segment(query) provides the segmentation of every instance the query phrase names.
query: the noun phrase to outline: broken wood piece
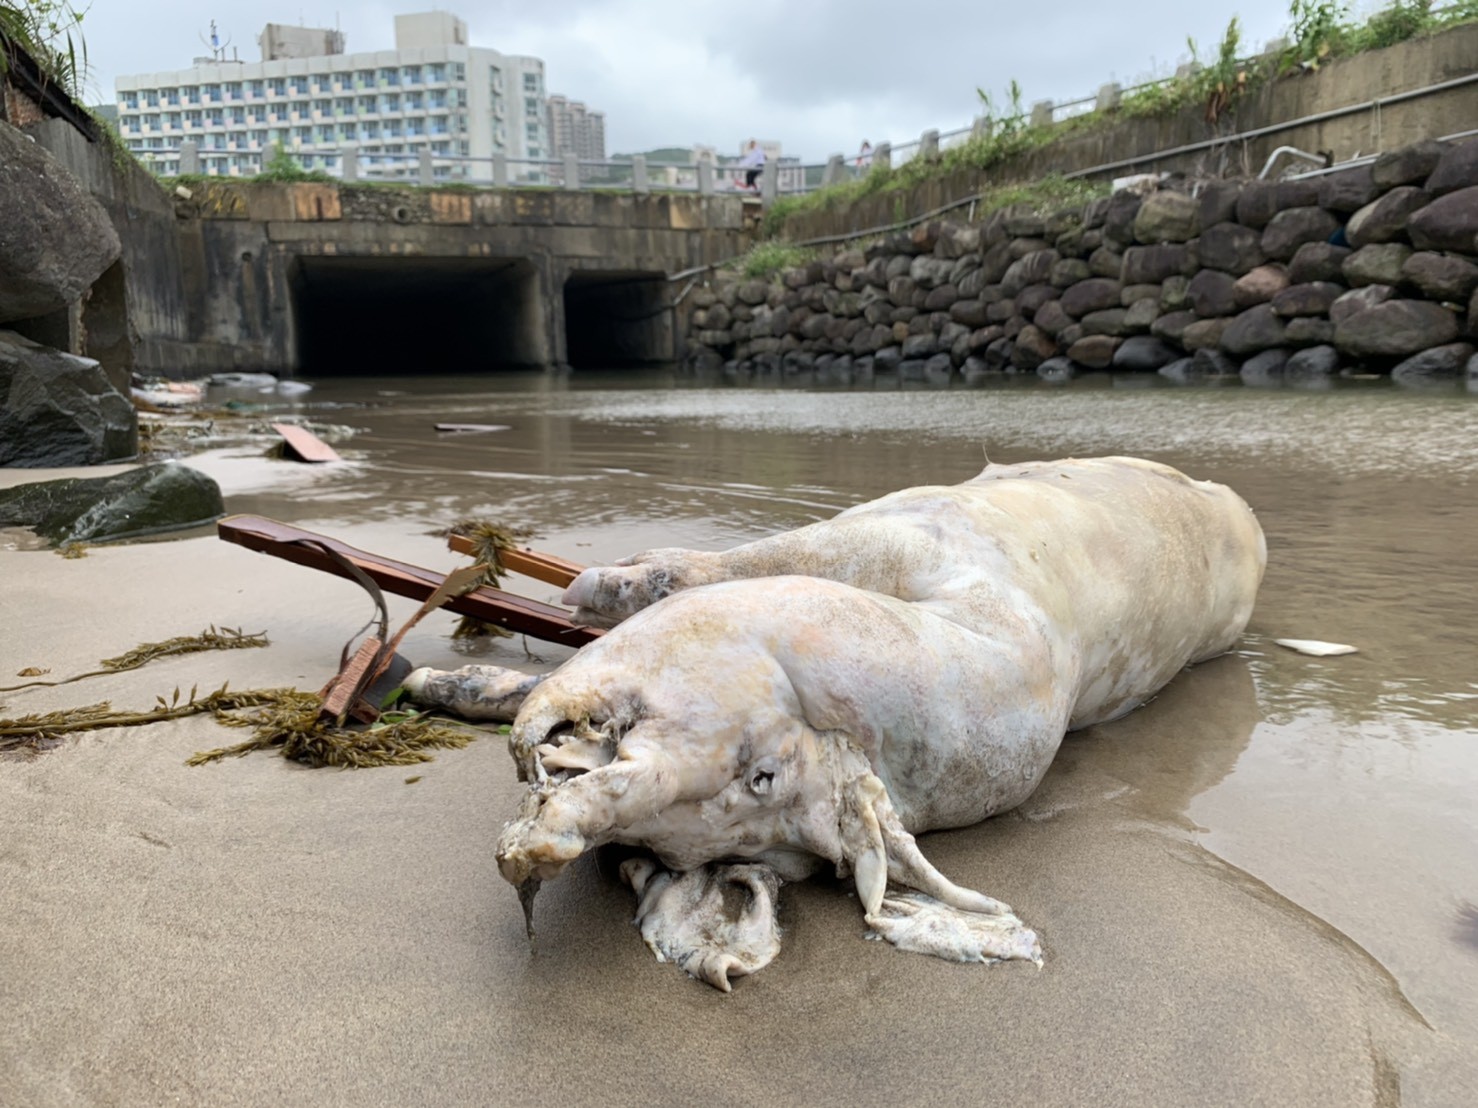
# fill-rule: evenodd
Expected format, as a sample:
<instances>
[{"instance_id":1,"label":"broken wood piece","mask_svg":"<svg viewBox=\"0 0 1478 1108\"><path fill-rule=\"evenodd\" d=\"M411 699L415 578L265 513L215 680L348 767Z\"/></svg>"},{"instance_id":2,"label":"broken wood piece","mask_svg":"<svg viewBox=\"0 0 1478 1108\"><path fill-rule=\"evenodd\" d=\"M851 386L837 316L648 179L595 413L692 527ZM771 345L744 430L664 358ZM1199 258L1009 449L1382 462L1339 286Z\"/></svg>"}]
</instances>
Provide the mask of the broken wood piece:
<instances>
[{"instance_id":1,"label":"broken wood piece","mask_svg":"<svg viewBox=\"0 0 1478 1108\"><path fill-rule=\"evenodd\" d=\"M531 550L508 547L498 550L499 562L504 570L530 577L562 588L566 587L587 567L559 557ZM474 540L465 536L452 534L447 537L448 548L458 553L472 555L476 553Z\"/></svg>"},{"instance_id":2,"label":"broken wood piece","mask_svg":"<svg viewBox=\"0 0 1478 1108\"><path fill-rule=\"evenodd\" d=\"M218 537L251 549L341 577L351 575L310 542L330 547L366 574L386 591L423 602L445 583L444 574L363 551L331 538L266 517L239 514L218 521ZM444 608L547 641L572 646L580 646L602 635L602 630L571 624L568 610L484 586L447 600Z\"/></svg>"},{"instance_id":3,"label":"broken wood piece","mask_svg":"<svg viewBox=\"0 0 1478 1108\"><path fill-rule=\"evenodd\" d=\"M274 423L270 426L283 437L288 455L303 462L316 463L338 461L342 460L340 455L330 446L301 426L284 423Z\"/></svg>"},{"instance_id":4,"label":"broken wood piece","mask_svg":"<svg viewBox=\"0 0 1478 1108\"><path fill-rule=\"evenodd\" d=\"M363 688L367 685L370 678L369 671L379 655L384 645L380 639L370 636L363 640L354 655L330 681L322 692L323 700L318 715L320 719L334 722L338 726L342 726L345 719L355 707Z\"/></svg>"},{"instance_id":5,"label":"broken wood piece","mask_svg":"<svg viewBox=\"0 0 1478 1108\"><path fill-rule=\"evenodd\" d=\"M437 432L465 433L486 433L510 430L509 425L499 425L460 423L438 423L434 425Z\"/></svg>"}]
</instances>

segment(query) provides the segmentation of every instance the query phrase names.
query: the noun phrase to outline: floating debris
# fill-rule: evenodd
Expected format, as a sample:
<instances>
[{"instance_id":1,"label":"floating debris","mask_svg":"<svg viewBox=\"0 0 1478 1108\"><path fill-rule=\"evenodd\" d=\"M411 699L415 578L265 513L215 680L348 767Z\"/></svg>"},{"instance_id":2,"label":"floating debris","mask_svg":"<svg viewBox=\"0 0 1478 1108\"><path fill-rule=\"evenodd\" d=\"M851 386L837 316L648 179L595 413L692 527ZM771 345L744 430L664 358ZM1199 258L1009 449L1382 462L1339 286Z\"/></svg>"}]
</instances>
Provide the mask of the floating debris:
<instances>
[{"instance_id":1,"label":"floating debris","mask_svg":"<svg viewBox=\"0 0 1478 1108\"><path fill-rule=\"evenodd\" d=\"M17 676L28 677L42 676L50 672L50 668L42 668L30 666L18 671Z\"/></svg>"},{"instance_id":2,"label":"floating debris","mask_svg":"<svg viewBox=\"0 0 1478 1108\"><path fill-rule=\"evenodd\" d=\"M284 423L272 423L271 428L283 437L286 447L284 457L304 462L315 463L342 461L341 456L330 446L305 428L297 425Z\"/></svg>"},{"instance_id":3,"label":"floating debris","mask_svg":"<svg viewBox=\"0 0 1478 1108\"><path fill-rule=\"evenodd\" d=\"M54 552L65 559L74 560L88 557L88 543L74 541L64 543L55 548Z\"/></svg>"},{"instance_id":4,"label":"floating debris","mask_svg":"<svg viewBox=\"0 0 1478 1108\"><path fill-rule=\"evenodd\" d=\"M511 429L509 425L466 424L462 423L438 423L434 425L436 431L440 432L469 434L476 433L485 433L506 431Z\"/></svg>"},{"instance_id":5,"label":"floating debris","mask_svg":"<svg viewBox=\"0 0 1478 1108\"><path fill-rule=\"evenodd\" d=\"M1353 654L1359 652L1355 646L1314 640L1292 639L1274 639L1276 644L1306 655L1322 657Z\"/></svg>"}]
</instances>

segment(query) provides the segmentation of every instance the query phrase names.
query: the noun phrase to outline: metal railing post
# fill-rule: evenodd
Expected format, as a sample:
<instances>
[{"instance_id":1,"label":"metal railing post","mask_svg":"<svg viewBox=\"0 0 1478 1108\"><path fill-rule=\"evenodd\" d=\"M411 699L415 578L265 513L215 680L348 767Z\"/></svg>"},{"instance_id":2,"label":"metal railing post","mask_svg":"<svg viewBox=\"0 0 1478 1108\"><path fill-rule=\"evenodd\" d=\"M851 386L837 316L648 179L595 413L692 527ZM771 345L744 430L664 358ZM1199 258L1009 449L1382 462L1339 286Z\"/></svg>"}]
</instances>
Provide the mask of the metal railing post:
<instances>
[{"instance_id":1,"label":"metal railing post","mask_svg":"<svg viewBox=\"0 0 1478 1108\"><path fill-rule=\"evenodd\" d=\"M426 186L432 185L435 181L432 154L429 146L424 146L419 150L418 159L418 176L419 184Z\"/></svg>"},{"instance_id":2,"label":"metal railing post","mask_svg":"<svg viewBox=\"0 0 1478 1108\"><path fill-rule=\"evenodd\" d=\"M927 161L937 159L939 152L939 130L927 130L920 137L918 154L917 156Z\"/></svg>"},{"instance_id":3,"label":"metal railing post","mask_svg":"<svg viewBox=\"0 0 1478 1108\"><path fill-rule=\"evenodd\" d=\"M649 185L645 155L633 155L632 164L633 179L632 183L633 191L639 194L649 193Z\"/></svg>"},{"instance_id":4,"label":"metal railing post","mask_svg":"<svg viewBox=\"0 0 1478 1108\"><path fill-rule=\"evenodd\" d=\"M503 152L494 152L492 159L492 178L494 187L501 188L507 188L509 179L507 154Z\"/></svg>"},{"instance_id":5,"label":"metal railing post","mask_svg":"<svg viewBox=\"0 0 1478 1108\"><path fill-rule=\"evenodd\" d=\"M891 144L887 142L881 142L874 148L872 162L874 167L885 169L891 169L891 159L892 155Z\"/></svg>"},{"instance_id":6,"label":"metal railing post","mask_svg":"<svg viewBox=\"0 0 1478 1108\"><path fill-rule=\"evenodd\" d=\"M821 183L823 187L836 184L842 181L844 175L843 156L839 154L833 154L829 158L823 173Z\"/></svg>"},{"instance_id":7,"label":"metal railing post","mask_svg":"<svg viewBox=\"0 0 1478 1108\"><path fill-rule=\"evenodd\" d=\"M198 143L193 140L186 140L181 143L179 151L179 174L196 174L200 173L199 148Z\"/></svg>"},{"instance_id":8,"label":"metal railing post","mask_svg":"<svg viewBox=\"0 0 1478 1108\"><path fill-rule=\"evenodd\" d=\"M562 157L563 188L577 190L581 187L579 172L578 155L567 151Z\"/></svg>"},{"instance_id":9,"label":"metal railing post","mask_svg":"<svg viewBox=\"0 0 1478 1108\"><path fill-rule=\"evenodd\" d=\"M357 147L350 145L340 148L340 177L343 182L355 182L358 178Z\"/></svg>"},{"instance_id":10,"label":"metal railing post","mask_svg":"<svg viewBox=\"0 0 1478 1108\"><path fill-rule=\"evenodd\" d=\"M1118 108L1122 100L1123 89L1118 83L1109 83L1100 87L1095 99L1095 111L1102 112L1108 111Z\"/></svg>"},{"instance_id":11,"label":"metal railing post","mask_svg":"<svg viewBox=\"0 0 1478 1108\"><path fill-rule=\"evenodd\" d=\"M714 175L714 167L712 163L707 161L700 161L697 166L697 184L700 195L707 196L711 195L715 192Z\"/></svg>"}]
</instances>

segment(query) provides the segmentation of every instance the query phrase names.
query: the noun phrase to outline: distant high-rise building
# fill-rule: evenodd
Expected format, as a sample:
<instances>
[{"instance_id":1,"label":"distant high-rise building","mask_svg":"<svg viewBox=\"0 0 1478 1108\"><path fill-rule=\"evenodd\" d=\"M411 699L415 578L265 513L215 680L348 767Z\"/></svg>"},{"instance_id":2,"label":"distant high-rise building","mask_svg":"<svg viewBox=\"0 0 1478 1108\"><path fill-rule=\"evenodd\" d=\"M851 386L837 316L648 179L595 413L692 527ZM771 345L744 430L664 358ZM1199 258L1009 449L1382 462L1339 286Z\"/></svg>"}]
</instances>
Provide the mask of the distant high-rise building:
<instances>
[{"instance_id":1,"label":"distant high-rise building","mask_svg":"<svg viewBox=\"0 0 1478 1108\"><path fill-rule=\"evenodd\" d=\"M590 109L581 101L572 101L561 95L550 95L547 100L548 122L551 148L555 157L573 152L581 161L605 161L605 147L604 113Z\"/></svg>"},{"instance_id":2,"label":"distant high-rise building","mask_svg":"<svg viewBox=\"0 0 1478 1108\"><path fill-rule=\"evenodd\" d=\"M538 179L543 166L531 170L517 161L553 158L550 143L543 60L469 46L466 23L447 12L395 16L396 49L345 55L340 32L271 24L260 35L263 61L248 64L218 56L199 58L191 69L121 77L116 82L120 131L130 150L161 174L179 173L179 145L188 139L198 145L200 170L209 175L252 176L280 145L305 168L341 172L341 149L353 145L362 177L415 178L421 150L430 150L436 179L453 179L472 175L461 158L508 157L513 176Z\"/></svg>"}]
</instances>

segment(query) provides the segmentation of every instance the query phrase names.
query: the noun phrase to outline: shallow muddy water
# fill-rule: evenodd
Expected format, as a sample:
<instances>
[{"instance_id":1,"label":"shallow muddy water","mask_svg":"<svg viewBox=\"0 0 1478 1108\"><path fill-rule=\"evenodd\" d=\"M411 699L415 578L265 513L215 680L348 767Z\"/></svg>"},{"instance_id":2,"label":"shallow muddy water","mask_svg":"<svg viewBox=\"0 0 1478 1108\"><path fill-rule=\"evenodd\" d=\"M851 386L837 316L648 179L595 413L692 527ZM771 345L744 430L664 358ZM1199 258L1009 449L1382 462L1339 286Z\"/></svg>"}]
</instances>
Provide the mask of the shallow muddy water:
<instances>
[{"instance_id":1,"label":"shallow muddy water","mask_svg":"<svg viewBox=\"0 0 1478 1108\"><path fill-rule=\"evenodd\" d=\"M538 548L594 564L657 545L716 549L814 520L902 486L962 481L990 461L1119 453L1143 455L1232 486L1254 506L1268 536L1269 570L1242 649L1184 674L1153 703L1120 721L1070 736L1044 788L1020 812L979 828L927 837L924 850L953 877L984 851L998 851L1012 888L978 882L1045 927L1051 974L1056 943L1076 997L1050 1009L1093 1057L1113 1015L1099 1008L1096 1030L1071 1029L1072 1004L1122 1006L1125 1021L1154 1041L1156 1012L1134 1009L1135 974L1185 962L1181 944L1228 950L1168 986L1208 1009L1257 985L1276 996L1297 948L1276 934L1240 945L1197 919L1196 897L1163 873L1212 874L1231 898L1249 898L1359 967L1358 993L1402 1027L1387 1041L1371 1031L1358 1083L1306 1090L1274 1076L1285 1102L1457 1104L1478 1078L1478 423L1478 398L1367 387L1316 392L1100 387L879 392L704 388L647 377L326 380L294 411L358 429L337 466L307 467L259 460L250 450L216 449L192 460L221 481L230 511L263 513L331 533L359 546L426 564L439 545L427 532L471 515L535 529ZM964 971L898 955L887 977L806 994L808 974L836 970L855 954L855 934L822 949L792 914L786 953L735 996L787 978L786 997L769 1000L795 1020L835 1004L883 1005L901 977L939 983ZM1321 1046L1293 1015L1250 997L1224 1030L1264 1052L1335 1056L1345 1045ZM571 883L545 942L573 958L596 957L580 943L578 895L622 906L626 893L591 869ZM419 637L423 664L528 664L517 640L455 649L441 631ZM936 1027L911 1047L878 1030L859 1034L905 1071L919 1048L938 1077L941 1056L958 1057ZM1158 1064L1207 1070L1207 1104L1266 1097L1269 1086L1237 1086L1211 1062L1181 1053ZM1054 1103L1091 1099L1091 1088L1041 1075L1006 1087ZM1121 929L1082 888L1102 882L1139 890ZM858 1078L793 1072L787 1094L832 1100ZM786 891L813 919L850 919L841 891ZM1312 659L1272 644L1284 636L1355 644L1353 656ZM582 984L529 978L514 987L518 1001L582 996ZM1108 949L1075 965L1069 937L1091 933ZM1190 1084L1144 1084L1144 1102L1174 1103ZM507 424L492 434L436 433L436 422ZM1337 1012L1310 981L1297 981L1311 1011ZM959 1085L901 1084L920 1097L959 1095ZM644 1087L615 1064L616 1103ZM1031 1010L1014 980L1001 1018ZM596 1012L560 1016L559 1028L599 1022ZM1117 856L1102 828L1138 845ZM710 1011L685 993L679 1012ZM561 1086L576 1101L597 1086ZM1246 950L1265 950L1267 965L1246 962ZM550 600L555 590L533 584L525 592ZM1167 867L1137 884L1138 867ZM560 651L536 645L547 667ZM704 1034L725 1033L702 1014Z\"/></svg>"}]
</instances>

